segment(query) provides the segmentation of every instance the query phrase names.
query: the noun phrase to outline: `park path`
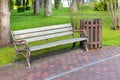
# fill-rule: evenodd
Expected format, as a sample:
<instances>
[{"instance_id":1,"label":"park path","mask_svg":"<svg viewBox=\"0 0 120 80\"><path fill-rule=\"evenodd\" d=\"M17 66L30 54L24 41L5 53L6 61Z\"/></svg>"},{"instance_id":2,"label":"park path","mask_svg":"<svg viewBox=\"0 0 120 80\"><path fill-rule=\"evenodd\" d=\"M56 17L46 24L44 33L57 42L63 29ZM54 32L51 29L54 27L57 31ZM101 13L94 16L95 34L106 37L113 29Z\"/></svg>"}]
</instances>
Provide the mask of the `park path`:
<instances>
[{"instance_id":1,"label":"park path","mask_svg":"<svg viewBox=\"0 0 120 80\"><path fill-rule=\"evenodd\" d=\"M22 62L21 64L17 66L18 65L11 65L3 67L0 68L0 80L120 80L120 47L104 47L101 49L95 50L91 50L88 52L83 52L79 49L71 50L65 51L67 52L63 52L60 54L54 55L49 57L41 58L36 59L32 61L32 65L31 69L26 69Z\"/></svg>"}]
</instances>

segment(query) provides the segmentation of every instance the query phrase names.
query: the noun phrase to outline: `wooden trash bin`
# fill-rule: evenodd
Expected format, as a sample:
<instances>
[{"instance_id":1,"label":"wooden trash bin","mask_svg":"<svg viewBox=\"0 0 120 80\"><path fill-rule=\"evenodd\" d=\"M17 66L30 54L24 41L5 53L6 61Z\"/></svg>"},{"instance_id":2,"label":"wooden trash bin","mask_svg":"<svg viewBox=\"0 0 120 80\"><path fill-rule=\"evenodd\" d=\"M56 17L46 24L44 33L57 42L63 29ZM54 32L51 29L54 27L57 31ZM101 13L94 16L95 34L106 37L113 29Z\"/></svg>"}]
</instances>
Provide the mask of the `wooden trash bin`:
<instances>
[{"instance_id":1,"label":"wooden trash bin","mask_svg":"<svg viewBox=\"0 0 120 80\"><path fill-rule=\"evenodd\" d=\"M83 19L81 20L80 21L80 28L81 30L85 30L87 32L88 36L88 40L89 40L88 44L88 48L91 49L95 49L102 48L102 23L101 19L92 19L88 20L87 18L87 20Z\"/></svg>"}]
</instances>

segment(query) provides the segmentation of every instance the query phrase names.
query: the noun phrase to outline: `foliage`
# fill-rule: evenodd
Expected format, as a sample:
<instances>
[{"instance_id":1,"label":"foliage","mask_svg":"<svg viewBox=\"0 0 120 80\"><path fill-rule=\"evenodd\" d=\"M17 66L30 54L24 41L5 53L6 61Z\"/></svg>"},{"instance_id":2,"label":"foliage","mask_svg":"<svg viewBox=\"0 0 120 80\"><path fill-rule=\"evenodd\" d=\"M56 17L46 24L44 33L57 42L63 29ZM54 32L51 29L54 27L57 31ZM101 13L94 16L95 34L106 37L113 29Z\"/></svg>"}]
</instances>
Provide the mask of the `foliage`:
<instances>
[{"instance_id":1,"label":"foliage","mask_svg":"<svg viewBox=\"0 0 120 80\"><path fill-rule=\"evenodd\" d=\"M20 6L21 6L21 0L16 0L15 5Z\"/></svg>"},{"instance_id":2,"label":"foliage","mask_svg":"<svg viewBox=\"0 0 120 80\"><path fill-rule=\"evenodd\" d=\"M22 6L18 6L20 7L17 7L17 11L20 12L24 12L25 11L25 7Z\"/></svg>"},{"instance_id":3,"label":"foliage","mask_svg":"<svg viewBox=\"0 0 120 80\"><path fill-rule=\"evenodd\" d=\"M29 5L30 0L16 0L16 3L18 12L23 12L27 10L30 10L31 8Z\"/></svg>"},{"instance_id":4,"label":"foliage","mask_svg":"<svg viewBox=\"0 0 120 80\"><path fill-rule=\"evenodd\" d=\"M30 6L26 6L26 10L30 10L32 8Z\"/></svg>"},{"instance_id":5,"label":"foliage","mask_svg":"<svg viewBox=\"0 0 120 80\"><path fill-rule=\"evenodd\" d=\"M14 1L13 0L9 0L9 10L12 10L13 9Z\"/></svg>"},{"instance_id":6,"label":"foliage","mask_svg":"<svg viewBox=\"0 0 120 80\"><path fill-rule=\"evenodd\" d=\"M105 5L104 1L102 1L94 3L94 10L99 11L104 11L105 9Z\"/></svg>"}]
</instances>

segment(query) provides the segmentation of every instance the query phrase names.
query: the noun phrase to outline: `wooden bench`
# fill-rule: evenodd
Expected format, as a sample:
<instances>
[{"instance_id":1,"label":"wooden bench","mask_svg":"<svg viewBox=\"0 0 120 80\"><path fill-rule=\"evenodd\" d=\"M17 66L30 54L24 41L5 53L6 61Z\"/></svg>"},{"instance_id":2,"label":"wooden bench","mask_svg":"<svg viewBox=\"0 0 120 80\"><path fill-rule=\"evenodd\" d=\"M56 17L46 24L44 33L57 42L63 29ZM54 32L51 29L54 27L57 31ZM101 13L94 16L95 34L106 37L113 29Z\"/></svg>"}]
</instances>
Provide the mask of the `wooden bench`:
<instances>
[{"instance_id":1,"label":"wooden bench","mask_svg":"<svg viewBox=\"0 0 120 80\"><path fill-rule=\"evenodd\" d=\"M81 46L86 50L84 51L88 51L87 46L87 41L88 41L86 37L87 34L86 33L84 30L73 30L72 26L70 25L72 24L62 24L60 25L56 25L43 27L37 28L28 29L13 31L11 31L12 36L14 45L16 52L16 56L15 61L16 63L19 54L21 54L25 57L27 61L27 64L30 68L30 52L33 51L34 51L47 48L53 47L66 44L73 43L72 49L73 48L75 47L75 43L77 42L81 42L82 44ZM47 43L43 44L39 44L36 46L32 46L30 47L28 43L36 41L40 41L43 40L47 40ZM48 40L52 38L56 38L57 37L64 37L64 40L61 40L53 42L48 42ZM81 32L82 36L84 35L84 37L75 38L73 32ZM72 37L68 39L65 39L65 37L69 35ZM22 45L24 47L20 48L22 47L18 48L20 47L17 47ZM23 53L24 52L26 53Z\"/></svg>"}]
</instances>

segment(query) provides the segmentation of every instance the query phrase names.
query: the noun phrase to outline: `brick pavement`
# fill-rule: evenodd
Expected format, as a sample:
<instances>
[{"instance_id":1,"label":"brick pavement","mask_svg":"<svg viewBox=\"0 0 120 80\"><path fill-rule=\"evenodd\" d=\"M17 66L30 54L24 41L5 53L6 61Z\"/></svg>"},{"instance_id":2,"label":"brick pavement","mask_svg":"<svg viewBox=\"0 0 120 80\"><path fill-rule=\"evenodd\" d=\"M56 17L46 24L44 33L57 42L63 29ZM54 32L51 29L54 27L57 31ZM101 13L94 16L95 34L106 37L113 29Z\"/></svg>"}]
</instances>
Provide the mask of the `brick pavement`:
<instances>
[{"instance_id":1,"label":"brick pavement","mask_svg":"<svg viewBox=\"0 0 120 80\"><path fill-rule=\"evenodd\" d=\"M25 67L23 64L19 65L13 65L1 68L0 69L0 80L43 80L48 79L55 76L71 70L84 66L88 65L90 63L97 61L114 56L115 55L119 55L120 53L120 47L104 47L101 49L95 50L91 50L88 52L84 52L84 53L80 50L78 49L70 51L65 52L59 55L58 53L57 55L50 57L41 59L37 59L32 61L32 68L30 69L25 68ZM64 75L56 78L51 79L54 80L120 80L120 58L119 56L112 59L98 63L88 67L86 67L82 69Z\"/></svg>"}]
</instances>

